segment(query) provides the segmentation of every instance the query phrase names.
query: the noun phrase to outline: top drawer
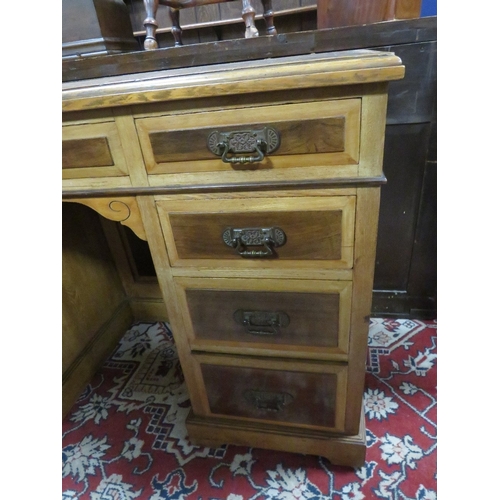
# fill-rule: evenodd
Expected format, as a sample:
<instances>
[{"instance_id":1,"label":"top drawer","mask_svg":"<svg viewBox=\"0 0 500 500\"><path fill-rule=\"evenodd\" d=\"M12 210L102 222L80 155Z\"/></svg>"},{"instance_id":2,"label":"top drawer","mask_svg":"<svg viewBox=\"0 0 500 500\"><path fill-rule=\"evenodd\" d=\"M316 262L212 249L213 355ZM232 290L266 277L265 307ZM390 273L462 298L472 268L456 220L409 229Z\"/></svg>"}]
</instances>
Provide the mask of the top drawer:
<instances>
[{"instance_id":1,"label":"top drawer","mask_svg":"<svg viewBox=\"0 0 500 500\"><path fill-rule=\"evenodd\" d=\"M288 169L296 167L305 167L343 165L357 165L359 158L360 110L361 98L267 106L144 118L135 120L148 174L174 174L204 172L215 172L251 170ZM233 163L235 157L259 157L259 150L273 150L261 160L248 163L241 162ZM228 151L223 162L223 145L217 149L217 144L228 144ZM261 138L266 144L256 145Z\"/></svg>"},{"instance_id":2,"label":"top drawer","mask_svg":"<svg viewBox=\"0 0 500 500\"><path fill-rule=\"evenodd\" d=\"M128 175L128 170L117 128L114 122L99 123L62 126L62 167L63 179L70 179L102 177L116 177Z\"/></svg>"}]
</instances>

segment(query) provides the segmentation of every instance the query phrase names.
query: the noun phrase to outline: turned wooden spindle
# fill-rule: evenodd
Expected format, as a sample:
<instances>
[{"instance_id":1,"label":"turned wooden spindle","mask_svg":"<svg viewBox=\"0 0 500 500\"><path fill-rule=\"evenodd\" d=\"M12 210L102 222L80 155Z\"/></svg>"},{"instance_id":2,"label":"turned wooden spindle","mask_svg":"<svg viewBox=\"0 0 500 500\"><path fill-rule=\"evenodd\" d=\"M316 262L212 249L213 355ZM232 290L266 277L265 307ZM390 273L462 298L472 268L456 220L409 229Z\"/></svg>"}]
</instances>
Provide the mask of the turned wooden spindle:
<instances>
[{"instance_id":1,"label":"turned wooden spindle","mask_svg":"<svg viewBox=\"0 0 500 500\"><path fill-rule=\"evenodd\" d=\"M277 35L277 31L274 25L274 12L272 9L272 0L261 0L263 8L263 15L266 25L266 30L268 35Z\"/></svg>"},{"instance_id":2,"label":"turned wooden spindle","mask_svg":"<svg viewBox=\"0 0 500 500\"><path fill-rule=\"evenodd\" d=\"M158 26L156 19L157 10L159 5L164 5L169 7L169 13L172 24L172 32L175 42L175 46L182 46L182 30L180 24L180 10L184 8L201 6L216 3L228 2L233 0L144 0L146 15L144 22L146 33L144 44L144 50L153 50L158 48L158 44L156 40L156 33ZM255 10L252 4L252 0L242 0L242 18L245 24L245 38L251 38L260 36L255 25ZM276 35L277 33L274 23L274 14L272 8L272 0L261 0L264 12L263 16L266 24L266 34L271 35Z\"/></svg>"}]
</instances>

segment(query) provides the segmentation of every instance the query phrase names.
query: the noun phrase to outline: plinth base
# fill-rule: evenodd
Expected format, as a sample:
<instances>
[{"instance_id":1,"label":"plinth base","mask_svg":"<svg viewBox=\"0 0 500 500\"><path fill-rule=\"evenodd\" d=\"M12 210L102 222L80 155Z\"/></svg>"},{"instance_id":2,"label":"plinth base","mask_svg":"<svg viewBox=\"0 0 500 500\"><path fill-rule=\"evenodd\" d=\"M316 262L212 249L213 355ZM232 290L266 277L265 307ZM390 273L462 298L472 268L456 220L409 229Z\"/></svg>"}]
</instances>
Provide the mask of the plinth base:
<instances>
[{"instance_id":1,"label":"plinth base","mask_svg":"<svg viewBox=\"0 0 500 500\"><path fill-rule=\"evenodd\" d=\"M360 429L358 435L350 436L292 428L254 424L250 425L228 419L201 417L196 416L191 412L186 421L189 439L195 445L206 446L215 448L224 444L230 444L321 456L327 458L332 464L355 467L364 465L366 453L365 415L361 414Z\"/></svg>"}]
</instances>

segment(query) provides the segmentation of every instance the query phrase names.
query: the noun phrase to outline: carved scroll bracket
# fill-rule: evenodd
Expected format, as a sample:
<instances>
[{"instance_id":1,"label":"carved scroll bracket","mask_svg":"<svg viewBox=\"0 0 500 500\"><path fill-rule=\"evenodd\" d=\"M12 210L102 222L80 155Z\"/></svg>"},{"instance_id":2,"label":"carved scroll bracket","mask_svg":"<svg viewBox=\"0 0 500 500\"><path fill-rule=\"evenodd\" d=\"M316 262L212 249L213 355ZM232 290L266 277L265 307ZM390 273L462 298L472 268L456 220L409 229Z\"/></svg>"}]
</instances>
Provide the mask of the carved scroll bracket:
<instances>
[{"instance_id":1,"label":"carved scroll bracket","mask_svg":"<svg viewBox=\"0 0 500 500\"><path fill-rule=\"evenodd\" d=\"M122 197L118 198L76 198L64 199L63 201L80 203L91 208L107 219L118 222L128 227L141 239L147 241L143 223L138 205L135 197Z\"/></svg>"}]
</instances>

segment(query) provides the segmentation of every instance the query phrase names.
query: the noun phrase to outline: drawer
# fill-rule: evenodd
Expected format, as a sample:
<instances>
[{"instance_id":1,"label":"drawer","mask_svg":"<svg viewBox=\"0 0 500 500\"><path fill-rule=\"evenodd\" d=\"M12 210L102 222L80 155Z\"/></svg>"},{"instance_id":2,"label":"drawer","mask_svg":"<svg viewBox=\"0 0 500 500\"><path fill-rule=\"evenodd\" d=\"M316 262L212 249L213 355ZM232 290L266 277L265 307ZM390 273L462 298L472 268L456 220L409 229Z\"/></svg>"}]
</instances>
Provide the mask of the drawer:
<instances>
[{"instance_id":1,"label":"drawer","mask_svg":"<svg viewBox=\"0 0 500 500\"><path fill-rule=\"evenodd\" d=\"M119 177L128 175L128 170L117 128L115 122L109 122L62 126L62 169L63 179L70 179L104 177Z\"/></svg>"},{"instance_id":2,"label":"drawer","mask_svg":"<svg viewBox=\"0 0 500 500\"><path fill-rule=\"evenodd\" d=\"M296 361L264 360L254 358L201 355L195 355L202 382L202 393L205 397L204 416L215 416L240 420L307 428L341 431L344 429L347 370L346 365L336 364L311 363Z\"/></svg>"},{"instance_id":3,"label":"drawer","mask_svg":"<svg viewBox=\"0 0 500 500\"><path fill-rule=\"evenodd\" d=\"M319 197L189 200L169 201L157 200L157 206L172 266L201 266L235 268L295 268L299 267L320 268L352 268L355 196L337 196L333 197Z\"/></svg>"},{"instance_id":4,"label":"drawer","mask_svg":"<svg viewBox=\"0 0 500 500\"><path fill-rule=\"evenodd\" d=\"M359 145L361 98L324 101L246 108L142 118L135 121L148 174L168 174L252 170L287 169L297 167L344 165L357 165L359 158ZM230 163L236 157L258 157L257 147L266 153L263 159L250 163ZM228 150L223 162L223 147L216 149L219 143L228 145Z\"/></svg>"},{"instance_id":5,"label":"drawer","mask_svg":"<svg viewBox=\"0 0 500 500\"><path fill-rule=\"evenodd\" d=\"M347 360L351 306L352 282L317 280L287 280L216 278L175 278L177 296L182 312L186 333L192 350L279 356L323 359L334 358Z\"/></svg>"}]
</instances>

